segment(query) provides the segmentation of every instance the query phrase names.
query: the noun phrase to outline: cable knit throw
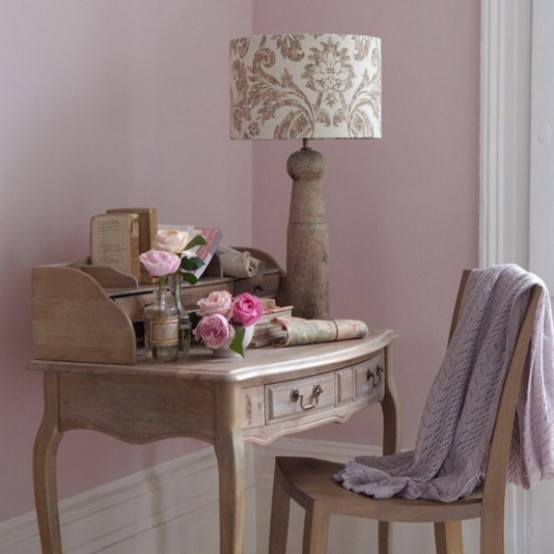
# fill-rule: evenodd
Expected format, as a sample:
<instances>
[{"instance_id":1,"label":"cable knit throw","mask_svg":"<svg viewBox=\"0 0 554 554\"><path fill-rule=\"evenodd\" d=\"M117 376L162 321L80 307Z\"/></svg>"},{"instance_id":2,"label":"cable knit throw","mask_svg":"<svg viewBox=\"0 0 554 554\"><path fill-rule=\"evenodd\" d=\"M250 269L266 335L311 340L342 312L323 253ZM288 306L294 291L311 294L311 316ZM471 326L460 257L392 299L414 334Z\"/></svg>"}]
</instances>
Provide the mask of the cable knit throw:
<instances>
[{"instance_id":1,"label":"cable knit throw","mask_svg":"<svg viewBox=\"0 0 554 554\"><path fill-rule=\"evenodd\" d=\"M545 284L537 277L511 264L470 272L461 307L457 327L448 346L445 357L431 388L423 413L414 450L383 457L359 457L350 461L335 477L346 489L379 498L399 497L452 501L470 494L482 481L504 378L514 348L519 325L528 302L531 287L536 283ZM519 398L510 455L509 478L513 482L529 489L537 480L554 477L554 360L553 327L549 296L545 286L539 305Z\"/></svg>"}]
</instances>

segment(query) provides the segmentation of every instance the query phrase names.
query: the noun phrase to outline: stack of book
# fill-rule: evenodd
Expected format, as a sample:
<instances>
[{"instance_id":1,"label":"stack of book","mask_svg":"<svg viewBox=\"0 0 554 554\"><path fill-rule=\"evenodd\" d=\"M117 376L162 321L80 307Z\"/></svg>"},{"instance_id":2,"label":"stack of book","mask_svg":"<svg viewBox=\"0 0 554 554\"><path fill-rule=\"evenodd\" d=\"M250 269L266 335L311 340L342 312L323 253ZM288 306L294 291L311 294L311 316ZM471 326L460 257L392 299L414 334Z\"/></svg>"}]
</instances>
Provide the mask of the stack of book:
<instances>
[{"instance_id":1,"label":"stack of book","mask_svg":"<svg viewBox=\"0 0 554 554\"><path fill-rule=\"evenodd\" d=\"M286 338L286 332L282 325L278 322L276 318L288 318L292 317L293 306L287 306L281 307L277 306L274 299L260 299L264 306L263 314L256 324L254 330L252 339L249 348L257 348L267 346L281 342Z\"/></svg>"}]
</instances>

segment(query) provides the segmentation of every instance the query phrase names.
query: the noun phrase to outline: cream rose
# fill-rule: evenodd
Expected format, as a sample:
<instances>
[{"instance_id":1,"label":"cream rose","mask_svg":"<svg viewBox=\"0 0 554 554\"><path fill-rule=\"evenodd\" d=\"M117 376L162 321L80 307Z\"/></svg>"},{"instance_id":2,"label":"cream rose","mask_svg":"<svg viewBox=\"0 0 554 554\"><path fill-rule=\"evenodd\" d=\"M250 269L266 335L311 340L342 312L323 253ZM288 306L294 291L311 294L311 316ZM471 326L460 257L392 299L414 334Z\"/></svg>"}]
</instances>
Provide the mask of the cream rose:
<instances>
[{"instance_id":1,"label":"cream rose","mask_svg":"<svg viewBox=\"0 0 554 554\"><path fill-rule=\"evenodd\" d=\"M193 238L189 233L178 229L163 229L158 231L155 240L154 248L176 254L179 254L184 251L187 245Z\"/></svg>"}]
</instances>

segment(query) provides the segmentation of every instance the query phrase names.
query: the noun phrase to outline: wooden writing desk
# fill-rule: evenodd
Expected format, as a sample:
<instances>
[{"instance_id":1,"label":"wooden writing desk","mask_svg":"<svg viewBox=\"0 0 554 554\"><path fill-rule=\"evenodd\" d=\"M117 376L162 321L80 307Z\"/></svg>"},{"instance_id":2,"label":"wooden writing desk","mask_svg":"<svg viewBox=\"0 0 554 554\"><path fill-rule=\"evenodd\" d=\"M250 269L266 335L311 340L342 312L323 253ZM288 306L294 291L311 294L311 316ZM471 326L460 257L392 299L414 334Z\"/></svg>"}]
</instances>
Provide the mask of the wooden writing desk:
<instances>
[{"instance_id":1,"label":"wooden writing desk","mask_svg":"<svg viewBox=\"0 0 554 554\"><path fill-rule=\"evenodd\" d=\"M244 359L230 360L214 359L206 349L195 350L187 361L171 364L136 363L128 365L84 362L33 360L29 368L44 372L44 416L36 438L34 450L34 483L37 515L43 554L62 554L59 524L56 485L56 452L63 434L73 429L94 429L131 443L141 444L169 437L193 437L214 444L219 470L220 525L220 554L243 554L244 535L245 442L265 444L281 436L331 422L343 422L356 412L376 402L381 402L384 418L384 452L396 452L398 438L397 427L396 394L388 350L393 336L392 331L383 331L362 339L300 347L248 350Z\"/></svg>"}]
</instances>

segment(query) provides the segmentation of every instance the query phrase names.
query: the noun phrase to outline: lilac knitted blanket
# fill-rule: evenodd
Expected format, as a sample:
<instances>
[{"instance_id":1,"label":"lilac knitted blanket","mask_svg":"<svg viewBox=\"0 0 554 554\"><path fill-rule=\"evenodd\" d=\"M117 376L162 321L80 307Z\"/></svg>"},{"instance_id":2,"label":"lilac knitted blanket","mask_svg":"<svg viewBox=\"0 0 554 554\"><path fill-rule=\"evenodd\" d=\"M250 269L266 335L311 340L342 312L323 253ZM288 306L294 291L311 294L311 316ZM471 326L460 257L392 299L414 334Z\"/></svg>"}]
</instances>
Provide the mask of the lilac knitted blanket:
<instances>
[{"instance_id":1,"label":"lilac knitted blanket","mask_svg":"<svg viewBox=\"0 0 554 554\"><path fill-rule=\"evenodd\" d=\"M512 264L471 271L465 291L457 326L426 401L414 450L383 457L358 457L348 462L344 468L333 477L347 489L378 498L400 497L452 501L469 494L481 483L486 465L488 450L505 374L514 348L519 324L528 301L531 287L537 283L544 284L535 276ZM554 335L549 295L546 291L541 298L519 399L510 455L509 478L515 483L529 489L537 480L554 477Z\"/></svg>"}]
</instances>

